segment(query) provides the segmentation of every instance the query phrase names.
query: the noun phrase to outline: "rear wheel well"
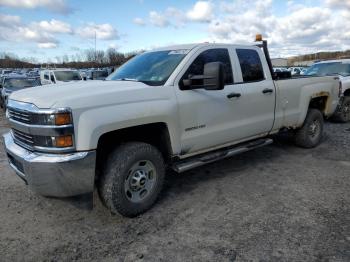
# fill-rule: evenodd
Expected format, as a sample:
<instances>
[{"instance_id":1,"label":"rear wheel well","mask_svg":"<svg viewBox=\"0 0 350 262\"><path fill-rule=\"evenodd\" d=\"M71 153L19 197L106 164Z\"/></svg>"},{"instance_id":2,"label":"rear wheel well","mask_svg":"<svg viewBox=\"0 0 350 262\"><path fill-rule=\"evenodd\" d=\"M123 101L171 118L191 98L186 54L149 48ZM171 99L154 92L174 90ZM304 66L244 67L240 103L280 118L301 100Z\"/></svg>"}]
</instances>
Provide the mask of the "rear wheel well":
<instances>
[{"instance_id":1,"label":"rear wheel well","mask_svg":"<svg viewBox=\"0 0 350 262\"><path fill-rule=\"evenodd\" d=\"M350 96L350 89L346 89L348 90L344 91L344 96Z\"/></svg>"},{"instance_id":2,"label":"rear wheel well","mask_svg":"<svg viewBox=\"0 0 350 262\"><path fill-rule=\"evenodd\" d=\"M170 160L172 153L170 138L167 125L164 123L153 123L149 124L125 128L118 130L109 132L102 135L99 139L97 149L97 166L96 170L97 176L103 167L104 162L107 158L110 153L119 145L130 141L137 142L142 142L150 144L156 147L162 154L165 161L167 162Z\"/></svg>"},{"instance_id":3,"label":"rear wheel well","mask_svg":"<svg viewBox=\"0 0 350 262\"><path fill-rule=\"evenodd\" d=\"M319 96L321 97L316 97L311 99L309 106L309 108L317 109L321 111L323 113L325 112L328 98L327 96Z\"/></svg>"}]
</instances>

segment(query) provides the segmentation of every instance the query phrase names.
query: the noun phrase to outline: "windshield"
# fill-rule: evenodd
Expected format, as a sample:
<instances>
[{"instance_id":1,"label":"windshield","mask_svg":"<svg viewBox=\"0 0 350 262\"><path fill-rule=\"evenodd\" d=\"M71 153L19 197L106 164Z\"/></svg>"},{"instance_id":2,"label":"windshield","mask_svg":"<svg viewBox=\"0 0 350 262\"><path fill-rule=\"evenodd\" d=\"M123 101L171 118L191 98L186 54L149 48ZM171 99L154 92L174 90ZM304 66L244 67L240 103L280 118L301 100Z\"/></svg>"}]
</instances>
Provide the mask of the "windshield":
<instances>
[{"instance_id":1,"label":"windshield","mask_svg":"<svg viewBox=\"0 0 350 262\"><path fill-rule=\"evenodd\" d=\"M306 70L305 75L324 76L329 75L333 75L350 76L350 64L347 64L339 62L331 62L329 63L321 63L315 64L308 69Z\"/></svg>"},{"instance_id":2,"label":"windshield","mask_svg":"<svg viewBox=\"0 0 350 262\"><path fill-rule=\"evenodd\" d=\"M40 83L39 79L5 79L4 86L6 89L11 90L16 90L31 87L40 85Z\"/></svg>"},{"instance_id":3,"label":"windshield","mask_svg":"<svg viewBox=\"0 0 350 262\"><path fill-rule=\"evenodd\" d=\"M77 71L54 71L55 76L57 81L62 81L66 82L69 81L73 81L82 80L82 78L79 72Z\"/></svg>"},{"instance_id":4,"label":"windshield","mask_svg":"<svg viewBox=\"0 0 350 262\"><path fill-rule=\"evenodd\" d=\"M178 65L186 55L188 52L188 50L169 50L165 51L161 51L149 52L139 55L132 59L122 66L109 76L106 80L137 81L142 82L148 85L155 86L159 86L164 84Z\"/></svg>"},{"instance_id":5,"label":"windshield","mask_svg":"<svg viewBox=\"0 0 350 262\"><path fill-rule=\"evenodd\" d=\"M106 71L94 71L93 73L93 77L96 78L100 77L104 78L108 76L108 72Z\"/></svg>"}]
</instances>

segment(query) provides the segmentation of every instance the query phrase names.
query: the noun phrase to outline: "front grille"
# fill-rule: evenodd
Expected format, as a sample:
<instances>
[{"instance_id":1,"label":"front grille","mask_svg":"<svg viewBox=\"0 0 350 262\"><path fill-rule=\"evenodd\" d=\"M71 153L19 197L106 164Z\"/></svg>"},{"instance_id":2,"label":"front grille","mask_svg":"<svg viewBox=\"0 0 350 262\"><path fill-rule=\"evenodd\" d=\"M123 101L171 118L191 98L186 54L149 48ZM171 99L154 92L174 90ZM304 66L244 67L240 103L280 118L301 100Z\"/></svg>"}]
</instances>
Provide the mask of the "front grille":
<instances>
[{"instance_id":1,"label":"front grille","mask_svg":"<svg viewBox=\"0 0 350 262\"><path fill-rule=\"evenodd\" d=\"M12 108L8 108L8 114L9 118L14 120L20 122L28 124L32 123L31 122L31 113L14 109Z\"/></svg>"},{"instance_id":2,"label":"front grille","mask_svg":"<svg viewBox=\"0 0 350 262\"><path fill-rule=\"evenodd\" d=\"M12 132L14 139L15 142L18 142L23 145L27 145L25 146L31 148L34 146L34 137L28 134L26 134L17 130L13 129L12 128Z\"/></svg>"}]
</instances>

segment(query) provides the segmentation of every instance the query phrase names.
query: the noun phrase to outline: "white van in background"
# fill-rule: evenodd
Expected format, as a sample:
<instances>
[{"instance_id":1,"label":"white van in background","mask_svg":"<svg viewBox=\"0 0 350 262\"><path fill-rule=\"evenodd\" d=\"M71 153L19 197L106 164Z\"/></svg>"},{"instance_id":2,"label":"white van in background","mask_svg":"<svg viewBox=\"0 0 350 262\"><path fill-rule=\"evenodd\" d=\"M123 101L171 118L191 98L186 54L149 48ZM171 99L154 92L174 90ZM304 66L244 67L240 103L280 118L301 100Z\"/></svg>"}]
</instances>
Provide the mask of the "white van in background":
<instances>
[{"instance_id":1,"label":"white van in background","mask_svg":"<svg viewBox=\"0 0 350 262\"><path fill-rule=\"evenodd\" d=\"M78 70L70 69L45 69L40 71L40 76L41 84L43 85L61 83L65 82L78 81L82 81L83 79L79 71Z\"/></svg>"}]
</instances>

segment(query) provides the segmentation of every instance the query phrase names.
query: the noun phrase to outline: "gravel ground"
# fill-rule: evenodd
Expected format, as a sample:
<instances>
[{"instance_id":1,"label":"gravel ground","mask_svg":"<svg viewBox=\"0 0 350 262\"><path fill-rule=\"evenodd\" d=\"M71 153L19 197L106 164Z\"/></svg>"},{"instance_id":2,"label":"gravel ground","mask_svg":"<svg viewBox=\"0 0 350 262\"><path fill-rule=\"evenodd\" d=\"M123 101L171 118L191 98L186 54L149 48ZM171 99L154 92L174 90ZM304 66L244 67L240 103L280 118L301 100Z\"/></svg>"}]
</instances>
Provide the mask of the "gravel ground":
<instances>
[{"instance_id":1,"label":"gravel ground","mask_svg":"<svg viewBox=\"0 0 350 262\"><path fill-rule=\"evenodd\" d=\"M0 261L69 261L73 260L118 261L350 261L350 130L350 124L326 124L324 142L315 149L307 150L294 147L286 137L279 136L274 145L259 149L191 171L181 175L169 174L164 192L155 207L145 214L135 219L129 219L110 215L95 196L94 210L88 210L81 199L62 200L42 197L30 191L23 183L9 168L3 149L0 152L0 168L1 172L0 193ZM6 132L8 128L2 115L0 121L0 133Z\"/></svg>"}]
</instances>

